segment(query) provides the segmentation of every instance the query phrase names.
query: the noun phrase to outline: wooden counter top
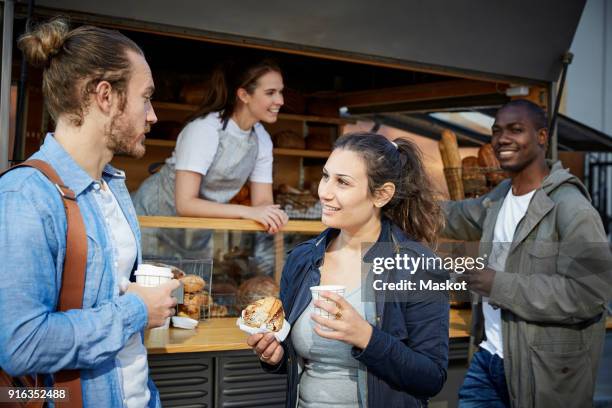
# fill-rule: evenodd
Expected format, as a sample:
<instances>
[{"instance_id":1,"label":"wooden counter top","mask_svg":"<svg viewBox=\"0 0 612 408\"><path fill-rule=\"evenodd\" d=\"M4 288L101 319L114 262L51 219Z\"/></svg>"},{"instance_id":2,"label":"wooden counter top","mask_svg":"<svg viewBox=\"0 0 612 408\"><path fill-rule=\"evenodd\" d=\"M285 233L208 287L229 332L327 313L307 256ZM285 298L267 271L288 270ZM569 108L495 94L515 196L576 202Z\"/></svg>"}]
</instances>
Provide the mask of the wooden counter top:
<instances>
[{"instance_id":1,"label":"wooden counter top","mask_svg":"<svg viewBox=\"0 0 612 408\"><path fill-rule=\"evenodd\" d=\"M145 344L150 354L223 351L242 350L249 349L246 343L247 334L239 330L235 323L237 318L217 318L201 322L196 330L185 330L172 328L168 330L147 331L145 337ZM462 338L469 337L470 309L450 309L450 323L449 338ZM612 330L612 317L608 317L606 326L608 330Z\"/></svg>"},{"instance_id":2,"label":"wooden counter top","mask_svg":"<svg viewBox=\"0 0 612 408\"><path fill-rule=\"evenodd\" d=\"M214 318L207 321L202 321L195 330L188 330L173 328L166 330L148 330L145 334L145 345L149 354L222 351L239 350L249 349L246 343L247 333L241 331L236 325L236 317L231 318Z\"/></svg>"},{"instance_id":3,"label":"wooden counter top","mask_svg":"<svg viewBox=\"0 0 612 408\"><path fill-rule=\"evenodd\" d=\"M160 228L203 229L221 230L242 231L265 231L262 225L252 220L242 219L233 219L211 218L158 216L139 216L138 218L141 228ZM318 234L326 228L320 221L296 220L290 220L281 231L284 233L297 233Z\"/></svg>"},{"instance_id":4,"label":"wooden counter top","mask_svg":"<svg viewBox=\"0 0 612 408\"><path fill-rule=\"evenodd\" d=\"M196 330L186 330L173 328L166 330L147 331L145 335L145 344L150 354L221 351L240 350L250 349L246 343L247 334L241 331L235 324L237 318L215 318L200 323ZM463 310L451 309L450 338L469 337L469 310Z\"/></svg>"}]
</instances>

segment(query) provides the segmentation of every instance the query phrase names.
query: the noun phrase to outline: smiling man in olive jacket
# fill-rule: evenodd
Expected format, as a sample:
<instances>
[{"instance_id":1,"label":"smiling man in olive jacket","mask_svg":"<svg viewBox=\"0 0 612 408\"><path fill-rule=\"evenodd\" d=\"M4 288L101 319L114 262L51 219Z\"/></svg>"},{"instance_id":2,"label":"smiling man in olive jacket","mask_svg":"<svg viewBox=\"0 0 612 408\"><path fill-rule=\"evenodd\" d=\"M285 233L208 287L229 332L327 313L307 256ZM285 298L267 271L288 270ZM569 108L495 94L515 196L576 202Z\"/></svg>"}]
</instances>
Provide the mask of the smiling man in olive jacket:
<instances>
[{"instance_id":1,"label":"smiling man in olive jacket","mask_svg":"<svg viewBox=\"0 0 612 408\"><path fill-rule=\"evenodd\" d=\"M504 181L488 194L476 199L444 203L447 225L443 235L453 239L480 241L479 254L489 260L487 268L464 274L472 291L472 339L479 349L474 355L459 394L459 407L581 407L592 406L597 369L605 337L606 303L611 297L611 261L609 245L599 215L590 203L590 197L583 184L557 162L551 165L545 159L548 136L546 116L541 108L527 100L515 100L498 110L492 130L492 147L502 168L511 174L511 179Z\"/></svg>"}]
</instances>

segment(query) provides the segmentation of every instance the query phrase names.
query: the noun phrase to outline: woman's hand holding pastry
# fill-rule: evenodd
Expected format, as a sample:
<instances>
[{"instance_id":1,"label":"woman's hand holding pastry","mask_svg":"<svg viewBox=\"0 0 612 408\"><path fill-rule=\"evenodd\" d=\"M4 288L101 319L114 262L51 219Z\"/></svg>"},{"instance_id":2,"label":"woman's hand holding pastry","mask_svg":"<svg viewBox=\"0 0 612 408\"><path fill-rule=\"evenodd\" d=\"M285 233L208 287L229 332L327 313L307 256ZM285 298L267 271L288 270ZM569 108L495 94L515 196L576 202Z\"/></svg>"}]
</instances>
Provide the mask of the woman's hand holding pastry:
<instances>
[{"instance_id":1,"label":"woman's hand holding pastry","mask_svg":"<svg viewBox=\"0 0 612 408\"><path fill-rule=\"evenodd\" d=\"M280 363L284 354L284 350L282 346L275 337L274 333L258 333L250 335L247 339L247 344L252 347L255 353L259 356L260 360L268 364L273 365Z\"/></svg>"},{"instance_id":2,"label":"woman's hand holding pastry","mask_svg":"<svg viewBox=\"0 0 612 408\"><path fill-rule=\"evenodd\" d=\"M327 302L322 299L315 300L314 305L328 312L333 317L327 318L313 313L311 317L317 324L313 330L320 336L329 339L339 340L364 350L370 340L372 332L372 326L354 309L352 305L341 296L335 293L323 291L321 296L334 302ZM322 326L333 331L328 331L321 328Z\"/></svg>"},{"instance_id":3,"label":"woman's hand holding pastry","mask_svg":"<svg viewBox=\"0 0 612 408\"><path fill-rule=\"evenodd\" d=\"M279 205L273 204L272 205L268 205L249 207L247 218L251 219L260 223L265 227L268 233L274 233L279 232L288 221L288 215L281 209Z\"/></svg>"}]
</instances>

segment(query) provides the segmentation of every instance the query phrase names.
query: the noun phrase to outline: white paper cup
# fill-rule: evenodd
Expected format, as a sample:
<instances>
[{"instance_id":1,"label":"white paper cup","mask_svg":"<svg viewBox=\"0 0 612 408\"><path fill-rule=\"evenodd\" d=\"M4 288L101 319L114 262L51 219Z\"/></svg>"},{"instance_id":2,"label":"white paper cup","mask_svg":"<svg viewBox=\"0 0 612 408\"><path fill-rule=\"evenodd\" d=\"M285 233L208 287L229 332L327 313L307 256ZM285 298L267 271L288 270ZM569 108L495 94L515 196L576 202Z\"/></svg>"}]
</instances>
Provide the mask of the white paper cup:
<instances>
[{"instance_id":1,"label":"white paper cup","mask_svg":"<svg viewBox=\"0 0 612 408\"><path fill-rule=\"evenodd\" d=\"M314 286L309 288L311 292L313 300L323 300L328 303L336 303L326 298L321 297L319 293L326 291L335 293L343 297L345 293L346 287L341 285L323 285L319 286ZM320 308L315 306L313 311L318 315L330 319L336 319L335 315L331 314L328 312Z\"/></svg>"},{"instance_id":2,"label":"white paper cup","mask_svg":"<svg viewBox=\"0 0 612 408\"><path fill-rule=\"evenodd\" d=\"M135 274L137 283L142 286L149 287L156 287L171 280L173 277L173 275L170 267L163 267L147 264L140 264Z\"/></svg>"},{"instance_id":3,"label":"white paper cup","mask_svg":"<svg viewBox=\"0 0 612 408\"><path fill-rule=\"evenodd\" d=\"M171 280L173 275L170 267L163 267L147 264L141 264L135 273L136 283L145 287L156 287ZM150 330L163 329L168 329L170 324L170 318L167 318L163 326L158 327Z\"/></svg>"}]
</instances>

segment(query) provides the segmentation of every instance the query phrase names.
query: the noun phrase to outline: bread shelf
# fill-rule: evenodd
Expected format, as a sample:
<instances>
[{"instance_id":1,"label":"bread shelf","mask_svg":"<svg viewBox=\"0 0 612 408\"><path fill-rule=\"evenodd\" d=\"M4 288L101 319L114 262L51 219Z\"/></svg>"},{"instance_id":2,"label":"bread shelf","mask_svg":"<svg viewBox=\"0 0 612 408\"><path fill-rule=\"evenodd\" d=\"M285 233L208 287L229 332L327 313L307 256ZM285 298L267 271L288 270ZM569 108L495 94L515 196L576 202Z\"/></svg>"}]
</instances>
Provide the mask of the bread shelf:
<instances>
[{"instance_id":1,"label":"bread shelf","mask_svg":"<svg viewBox=\"0 0 612 408\"><path fill-rule=\"evenodd\" d=\"M273 148L273 154L281 156L310 157L308 158L328 158L332 151L309 150L297 149L277 148ZM176 141L172 140L150 139L145 139L145 145L149 146L170 147L175 147Z\"/></svg>"},{"instance_id":2,"label":"bread shelf","mask_svg":"<svg viewBox=\"0 0 612 408\"><path fill-rule=\"evenodd\" d=\"M191 217L148 216L147 216L139 216L138 218L141 228L175 228L186 229L190 228L197 229L225 230L238 231L265 231L264 227L260 224L252 220L240 219L203 218ZM323 231L326 227L319 221L295 220L289 220L281 232L304 233L308 233L317 234Z\"/></svg>"},{"instance_id":3,"label":"bread shelf","mask_svg":"<svg viewBox=\"0 0 612 408\"><path fill-rule=\"evenodd\" d=\"M355 123L355 120L341 118L307 115L280 113L279 112L278 119L283 120L300 121L305 122L320 123L338 125L343 125ZM169 102L156 102L158 101L152 103L155 110L169 110L191 112L195 112L199 106L195 105Z\"/></svg>"}]
</instances>

